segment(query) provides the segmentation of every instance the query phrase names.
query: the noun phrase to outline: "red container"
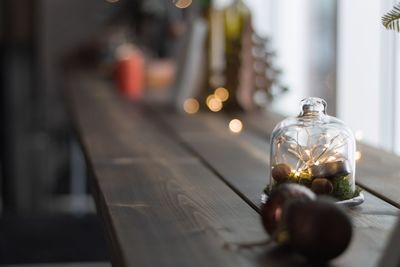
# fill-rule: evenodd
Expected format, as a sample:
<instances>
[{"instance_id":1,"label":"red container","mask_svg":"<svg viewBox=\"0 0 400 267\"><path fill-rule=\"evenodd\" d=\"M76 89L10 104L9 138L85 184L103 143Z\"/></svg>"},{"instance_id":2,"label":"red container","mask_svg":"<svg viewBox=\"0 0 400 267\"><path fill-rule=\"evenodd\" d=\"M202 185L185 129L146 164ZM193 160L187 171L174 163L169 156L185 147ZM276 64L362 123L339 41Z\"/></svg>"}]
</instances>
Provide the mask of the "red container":
<instances>
[{"instance_id":1,"label":"red container","mask_svg":"<svg viewBox=\"0 0 400 267\"><path fill-rule=\"evenodd\" d=\"M118 88L123 94L134 100L138 100L142 97L144 89L145 71L145 62L143 54L138 50L134 50L136 51L132 51L124 57L119 59L117 62L116 75L116 80Z\"/></svg>"}]
</instances>

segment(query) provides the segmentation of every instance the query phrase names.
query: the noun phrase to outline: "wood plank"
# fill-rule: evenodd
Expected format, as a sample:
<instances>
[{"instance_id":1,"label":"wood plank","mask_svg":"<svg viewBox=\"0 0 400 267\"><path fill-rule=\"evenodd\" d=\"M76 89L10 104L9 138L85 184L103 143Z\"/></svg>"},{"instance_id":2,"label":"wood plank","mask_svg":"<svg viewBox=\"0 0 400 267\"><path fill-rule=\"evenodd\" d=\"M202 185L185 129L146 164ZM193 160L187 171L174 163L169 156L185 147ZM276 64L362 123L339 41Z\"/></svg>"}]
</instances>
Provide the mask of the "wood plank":
<instances>
[{"instance_id":1,"label":"wood plank","mask_svg":"<svg viewBox=\"0 0 400 267\"><path fill-rule=\"evenodd\" d=\"M239 139L237 134L230 132L228 127L229 123L229 119L213 114L200 114L195 116L185 115L180 115L161 112L158 115L164 120L166 127L170 127L175 135L176 135L201 158L207 163L209 167L219 174L222 179L238 191L242 193L242 197L252 205L259 202L261 193L267 182L268 162L267 151L269 151L269 144L251 134L246 131L242 133ZM243 164L246 164L246 174L242 170ZM257 181L249 183L247 177ZM247 158L243 158L243 153L246 153ZM259 186L264 183L264 187ZM257 195L253 193L258 191Z\"/></svg>"},{"instance_id":2,"label":"wood plank","mask_svg":"<svg viewBox=\"0 0 400 267\"><path fill-rule=\"evenodd\" d=\"M102 212L106 211L110 230L115 231L112 235L116 246L117 261L113 260L113 266L152 266L156 265L165 266L311 266L304 259L284 249L275 246L265 247L256 247L250 250L233 251L224 249L224 244L232 242L252 242L267 239L266 235L262 229L259 216L222 182L197 162L188 163L187 168L176 162L166 162L162 164L155 164L151 162L132 164L96 164L95 171L99 201L103 207Z\"/></svg>"},{"instance_id":3,"label":"wood plank","mask_svg":"<svg viewBox=\"0 0 400 267\"><path fill-rule=\"evenodd\" d=\"M256 249L238 252L224 249L223 245L228 242L250 242L267 238L260 221L259 215L210 170L176 141L162 134L162 129L153 124L141 110L120 99L111 93L95 86L96 91L87 91L80 89L71 93L71 102L85 154L93 180L93 189L99 214L103 217L110 242L113 266L265 266L267 262L273 266L306 266L307 264L296 256L286 252L284 258L280 249Z\"/></svg>"},{"instance_id":4,"label":"wood plank","mask_svg":"<svg viewBox=\"0 0 400 267\"><path fill-rule=\"evenodd\" d=\"M361 151L362 158L357 162L356 175L358 183L380 197L400 208L400 157L391 153L371 147L365 144L357 143L357 150Z\"/></svg>"},{"instance_id":5,"label":"wood plank","mask_svg":"<svg viewBox=\"0 0 400 267\"><path fill-rule=\"evenodd\" d=\"M112 230L116 233L111 233L117 246L116 250L121 266L248 266L254 261L222 248L225 242L234 242L258 240L266 237L256 212L243 202L238 196L200 164L194 161L183 164L179 162L173 162L155 163L150 161L146 163L112 164L95 164L94 168L98 190L97 198L102 204L102 210L107 212L107 218Z\"/></svg>"},{"instance_id":6,"label":"wood plank","mask_svg":"<svg viewBox=\"0 0 400 267\"><path fill-rule=\"evenodd\" d=\"M228 129L228 119L217 115L184 116L180 115L160 115L167 125L172 126L174 132L205 161L214 168L215 172L236 190L243 192L243 197L248 201L252 202L254 207L260 204L260 194L267 182L268 154L268 143L245 130L239 135L230 133ZM334 264L353 266L375 266L387 238L388 231L394 224L398 209L365 191L366 202L362 205L350 210L355 226L355 235L348 251L336 260ZM202 128L201 135L191 130L190 125L194 125L198 128ZM206 125L220 125L218 129Z\"/></svg>"},{"instance_id":7,"label":"wood plank","mask_svg":"<svg viewBox=\"0 0 400 267\"><path fill-rule=\"evenodd\" d=\"M177 145L164 136L156 126L138 112L142 108L136 103L130 102L116 93L109 84L104 81L78 76L71 80L67 94L69 101L70 110L73 116L75 127L79 133L79 137L84 136L84 140L79 140L86 145L89 157L98 161L128 161L134 158L144 160L148 158L171 159L184 159L191 156L181 147ZM160 141L164 144L160 147L154 140Z\"/></svg>"},{"instance_id":8,"label":"wood plank","mask_svg":"<svg viewBox=\"0 0 400 267\"><path fill-rule=\"evenodd\" d=\"M234 241L252 241L264 236L257 213L242 201L239 196L227 187L225 182L254 207L258 204L259 194L266 182L268 143L249 132L245 131L239 135L232 135L227 128L227 119L218 117L206 118L199 117L192 121L194 117L170 116L164 120L170 124L161 129L137 108L105 90L76 95L73 101L81 133L85 136L82 140L95 177L97 203L108 225L115 255L112 262L117 266L151 266L155 264L179 266L231 265L236 266L264 266L268 263L273 266L300 266L306 264L294 256L275 248L235 252L223 250L222 243ZM333 263L336 265L351 266L374 266L385 241L389 229L393 224L398 209L367 193L367 202L360 207L351 210L356 227L356 233L350 249ZM180 140L176 141L162 133L167 128ZM103 131L106 125L111 125L110 129Z\"/></svg>"}]
</instances>

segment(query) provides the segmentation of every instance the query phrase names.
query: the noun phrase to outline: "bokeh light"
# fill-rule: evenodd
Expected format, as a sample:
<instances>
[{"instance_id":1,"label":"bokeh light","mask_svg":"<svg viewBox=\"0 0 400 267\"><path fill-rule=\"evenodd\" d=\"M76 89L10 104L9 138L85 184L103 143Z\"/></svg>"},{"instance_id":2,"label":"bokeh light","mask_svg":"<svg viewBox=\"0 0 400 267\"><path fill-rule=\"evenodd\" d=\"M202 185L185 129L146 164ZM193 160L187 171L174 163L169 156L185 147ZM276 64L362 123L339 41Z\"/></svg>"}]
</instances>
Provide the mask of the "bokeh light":
<instances>
[{"instance_id":1,"label":"bokeh light","mask_svg":"<svg viewBox=\"0 0 400 267\"><path fill-rule=\"evenodd\" d=\"M192 3L192 0L173 0L174 5L179 8L185 8L189 7Z\"/></svg>"},{"instance_id":2,"label":"bokeh light","mask_svg":"<svg viewBox=\"0 0 400 267\"><path fill-rule=\"evenodd\" d=\"M137 53L137 48L131 43L123 43L116 48L115 54L117 59L120 60L124 60L128 59Z\"/></svg>"},{"instance_id":3,"label":"bokeh light","mask_svg":"<svg viewBox=\"0 0 400 267\"><path fill-rule=\"evenodd\" d=\"M194 114L198 112L200 107L199 103L196 99L192 98L191 98L184 100L183 108L186 113L190 114Z\"/></svg>"},{"instance_id":4,"label":"bokeh light","mask_svg":"<svg viewBox=\"0 0 400 267\"><path fill-rule=\"evenodd\" d=\"M240 133L242 131L243 127L243 126L242 122L238 119L232 119L229 123L229 128L231 132L236 133Z\"/></svg>"},{"instance_id":5,"label":"bokeh light","mask_svg":"<svg viewBox=\"0 0 400 267\"><path fill-rule=\"evenodd\" d=\"M105 0L109 3L115 3L119 2L119 0Z\"/></svg>"},{"instance_id":6,"label":"bokeh light","mask_svg":"<svg viewBox=\"0 0 400 267\"><path fill-rule=\"evenodd\" d=\"M206 101L209 109L214 112L217 112L221 110L223 106L222 102L214 96L211 97L209 96Z\"/></svg>"},{"instance_id":7,"label":"bokeh light","mask_svg":"<svg viewBox=\"0 0 400 267\"><path fill-rule=\"evenodd\" d=\"M361 141L363 138L363 132L361 130L357 130L355 133L355 138L357 141Z\"/></svg>"},{"instance_id":8,"label":"bokeh light","mask_svg":"<svg viewBox=\"0 0 400 267\"><path fill-rule=\"evenodd\" d=\"M229 96L229 92L226 88L220 87L216 89L214 93L215 97L219 99L220 101L224 102L228 100Z\"/></svg>"},{"instance_id":9,"label":"bokeh light","mask_svg":"<svg viewBox=\"0 0 400 267\"><path fill-rule=\"evenodd\" d=\"M212 94L208 96L207 95L206 101L206 105L209 106L209 103L211 99L215 98L216 97Z\"/></svg>"},{"instance_id":10,"label":"bokeh light","mask_svg":"<svg viewBox=\"0 0 400 267\"><path fill-rule=\"evenodd\" d=\"M362 155L360 151L356 151L355 156L355 158L357 161L361 159L362 157Z\"/></svg>"}]
</instances>

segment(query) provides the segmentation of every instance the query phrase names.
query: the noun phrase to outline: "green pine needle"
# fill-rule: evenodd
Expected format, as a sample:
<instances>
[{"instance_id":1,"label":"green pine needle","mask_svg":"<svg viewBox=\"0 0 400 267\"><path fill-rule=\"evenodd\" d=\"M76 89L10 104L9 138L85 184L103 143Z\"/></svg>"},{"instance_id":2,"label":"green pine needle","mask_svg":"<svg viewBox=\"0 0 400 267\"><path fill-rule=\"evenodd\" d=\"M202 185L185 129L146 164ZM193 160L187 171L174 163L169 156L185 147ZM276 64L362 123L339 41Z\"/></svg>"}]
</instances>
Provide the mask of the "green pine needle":
<instances>
[{"instance_id":1,"label":"green pine needle","mask_svg":"<svg viewBox=\"0 0 400 267\"><path fill-rule=\"evenodd\" d=\"M400 32L400 2L394 6L392 10L385 14L382 18L382 23L387 29L394 30Z\"/></svg>"}]
</instances>

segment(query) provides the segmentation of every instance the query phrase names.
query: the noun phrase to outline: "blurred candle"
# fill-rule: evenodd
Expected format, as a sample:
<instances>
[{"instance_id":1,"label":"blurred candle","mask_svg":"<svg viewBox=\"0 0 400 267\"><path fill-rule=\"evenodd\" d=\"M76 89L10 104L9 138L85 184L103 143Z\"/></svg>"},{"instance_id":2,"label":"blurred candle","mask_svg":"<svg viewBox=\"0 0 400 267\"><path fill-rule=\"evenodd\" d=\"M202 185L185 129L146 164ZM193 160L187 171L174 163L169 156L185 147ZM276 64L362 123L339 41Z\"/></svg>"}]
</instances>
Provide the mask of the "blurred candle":
<instances>
[{"instance_id":1,"label":"blurred candle","mask_svg":"<svg viewBox=\"0 0 400 267\"><path fill-rule=\"evenodd\" d=\"M121 48L117 52L118 56L116 72L116 77L117 85L120 91L131 99L136 100L141 98L143 94L145 73L145 66L144 57L142 53L137 49L130 46L130 50L125 47Z\"/></svg>"}]
</instances>

